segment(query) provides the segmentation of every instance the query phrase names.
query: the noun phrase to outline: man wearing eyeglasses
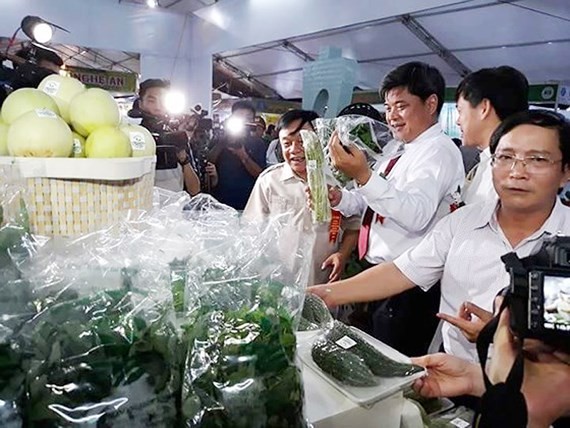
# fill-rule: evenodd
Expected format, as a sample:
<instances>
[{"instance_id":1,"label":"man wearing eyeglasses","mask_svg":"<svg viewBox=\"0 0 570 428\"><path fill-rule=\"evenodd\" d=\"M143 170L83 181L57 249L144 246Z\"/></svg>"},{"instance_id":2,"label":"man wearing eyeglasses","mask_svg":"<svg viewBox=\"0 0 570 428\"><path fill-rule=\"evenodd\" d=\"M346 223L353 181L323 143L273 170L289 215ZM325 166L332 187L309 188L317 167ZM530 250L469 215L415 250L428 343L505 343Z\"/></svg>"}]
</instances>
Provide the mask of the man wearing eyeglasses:
<instances>
[{"instance_id":1,"label":"man wearing eyeglasses","mask_svg":"<svg viewBox=\"0 0 570 428\"><path fill-rule=\"evenodd\" d=\"M309 291L321 296L329 306L387 298L417 286L425 291L441 280L440 313L445 314L456 314L464 302L471 302L490 312L495 295L509 283L509 277L500 259L502 255L515 251L519 257L525 257L539 250L545 237L554 234L570 235L570 212L557 197L557 190L570 179L570 124L563 116L543 110L532 110L515 114L501 123L491 138L492 168L493 183L500 199L466 206L443 218L427 236L414 248L410 249L392 262L378 265L352 278L332 284L310 287ZM469 342L461 329L446 322L442 331L445 352L476 362L475 345Z\"/></svg>"}]
</instances>

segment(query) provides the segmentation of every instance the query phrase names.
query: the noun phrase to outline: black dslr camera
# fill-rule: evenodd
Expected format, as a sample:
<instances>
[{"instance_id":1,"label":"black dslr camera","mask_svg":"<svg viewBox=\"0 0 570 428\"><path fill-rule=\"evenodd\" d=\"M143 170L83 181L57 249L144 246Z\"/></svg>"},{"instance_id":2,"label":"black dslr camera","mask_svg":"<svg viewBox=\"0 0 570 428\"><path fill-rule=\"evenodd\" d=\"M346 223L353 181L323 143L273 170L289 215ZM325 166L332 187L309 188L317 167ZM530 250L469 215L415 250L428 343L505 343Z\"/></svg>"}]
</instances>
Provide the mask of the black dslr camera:
<instances>
[{"instance_id":1,"label":"black dslr camera","mask_svg":"<svg viewBox=\"0 0 570 428\"><path fill-rule=\"evenodd\" d=\"M521 259L514 252L501 257L511 277L507 296L511 317L511 328L516 336L520 338L535 338L564 351L570 352L570 237L556 236L547 240L537 254Z\"/></svg>"}]
</instances>

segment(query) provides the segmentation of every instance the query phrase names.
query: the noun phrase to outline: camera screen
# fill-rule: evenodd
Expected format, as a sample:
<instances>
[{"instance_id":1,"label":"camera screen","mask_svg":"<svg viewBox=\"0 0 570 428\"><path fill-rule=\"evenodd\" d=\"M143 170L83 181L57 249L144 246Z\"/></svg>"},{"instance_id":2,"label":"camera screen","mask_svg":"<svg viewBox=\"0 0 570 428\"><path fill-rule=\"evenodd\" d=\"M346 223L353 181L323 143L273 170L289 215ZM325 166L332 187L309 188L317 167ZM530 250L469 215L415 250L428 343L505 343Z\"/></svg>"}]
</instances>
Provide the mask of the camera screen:
<instances>
[{"instance_id":1,"label":"camera screen","mask_svg":"<svg viewBox=\"0 0 570 428\"><path fill-rule=\"evenodd\" d=\"M570 331L570 277L554 276L544 276L544 328L554 330Z\"/></svg>"}]
</instances>

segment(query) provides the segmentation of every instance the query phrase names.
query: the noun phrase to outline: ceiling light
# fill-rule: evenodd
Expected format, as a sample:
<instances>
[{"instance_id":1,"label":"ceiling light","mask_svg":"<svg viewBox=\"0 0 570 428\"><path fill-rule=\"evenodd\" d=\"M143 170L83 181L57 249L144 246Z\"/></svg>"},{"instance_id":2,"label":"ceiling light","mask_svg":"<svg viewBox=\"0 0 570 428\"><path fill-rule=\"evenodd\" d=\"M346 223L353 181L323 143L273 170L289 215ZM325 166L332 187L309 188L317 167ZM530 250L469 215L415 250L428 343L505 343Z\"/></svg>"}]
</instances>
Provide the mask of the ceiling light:
<instances>
[{"instance_id":1,"label":"ceiling light","mask_svg":"<svg viewBox=\"0 0 570 428\"><path fill-rule=\"evenodd\" d=\"M59 26L49 22L37 16L25 16L21 22L20 28L26 35L28 37L35 42L42 44L46 43L50 41L56 28L68 32L67 30Z\"/></svg>"},{"instance_id":2,"label":"ceiling light","mask_svg":"<svg viewBox=\"0 0 570 428\"><path fill-rule=\"evenodd\" d=\"M153 8L157 7L158 5L158 0L147 0L146 3L148 7Z\"/></svg>"}]
</instances>

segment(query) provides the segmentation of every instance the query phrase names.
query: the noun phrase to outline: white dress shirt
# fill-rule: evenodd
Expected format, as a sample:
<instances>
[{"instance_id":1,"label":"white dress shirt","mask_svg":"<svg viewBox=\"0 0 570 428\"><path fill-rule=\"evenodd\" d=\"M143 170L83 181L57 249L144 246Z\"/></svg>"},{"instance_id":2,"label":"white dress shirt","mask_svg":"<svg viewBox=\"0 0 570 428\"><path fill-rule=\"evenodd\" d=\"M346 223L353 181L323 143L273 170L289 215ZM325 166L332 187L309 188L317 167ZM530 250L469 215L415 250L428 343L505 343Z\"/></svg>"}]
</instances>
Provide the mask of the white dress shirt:
<instances>
[{"instance_id":1,"label":"white dress shirt","mask_svg":"<svg viewBox=\"0 0 570 428\"><path fill-rule=\"evenodd\" d=\"M495 190L492 179L491 155L489 146L480 153L480 162L474 167L474 171L467 174L467 176L462 194L462 198L465 204L470 204L492 200L497 200L498 196ZM473 174L473 178L469 176Z\"/></svg>"},{"instance_id":2,"label":"white dress shirt","mask_svg":"<svg viewBox=\"0 0 570 428\"><path fill-rule=\"evenodd\" d=\"M415 247L401 255L394 262L401 272L415 284L426 290L441 279L441 291L440 312L456 316L462 303L469 301L491 312L496 294L509 284L509 276L500 258L504 254L515 251L519 257L526 257L539 250L545 237L559 233L565 235L570 234L570 209L564 206L557 198L555 205L549 217L539 230L513 248L506 238L497 221L496 214L499 201L467 205L441 220L431 232ZM444 323L442 330L444 349L449 353L474 362L478 361L475 344L469 343L460 330L448 323Z\"/></svg>"},{"instance_id":3,"label":"white dress shirt","mask_svg":"<svg viewBox=\"0 0 570 428\"><path fill-rule=\"evenodd\" d=\"M464 170L460 152L450 138L444 134L439 124L435 124L411 142L404 145L404 152L386 179L379 175L385 171L388 161L378 165L369 180L365 185L349 191L343 189L341 201L337 208L344 216L363 215L368 206L386 219L381 223L373 219L370 231L368 251L365 257L368 262L375 264L385 261L391 261L408 249L416 245L427 232L432 229L439 219L450 212L451 205L459 200L459 192L464 180Z\"/></svg>"},{"instance_id":4,"label":"white dress shirt","mask_svg":"<svg viewBox=\"0 0 570 428\"><path fill-rule=\"evenodd\" d=\"M282 254L295 254L300 246L308 240L314 240L312 254L313 258L312 262L313 268L309 278L309 284L328 282L330 269L322 270L321 265L329 256L337 251L342 240L342 231L348 229L357 230L360 226L360 219L356 217L342 219L338 238L332 243L329 238L330 223L313 224L311 213L307 206L305 190L307 182L295 174L287 163L280 163L267 169L258 177L243 213L244 218L250 220L263 220L269 216L290 213L292 217L289 223L289 227L284 235L285 239L281 244ZM302 264L308 261L302 259Z\"/></svg>"}]
</instances>

